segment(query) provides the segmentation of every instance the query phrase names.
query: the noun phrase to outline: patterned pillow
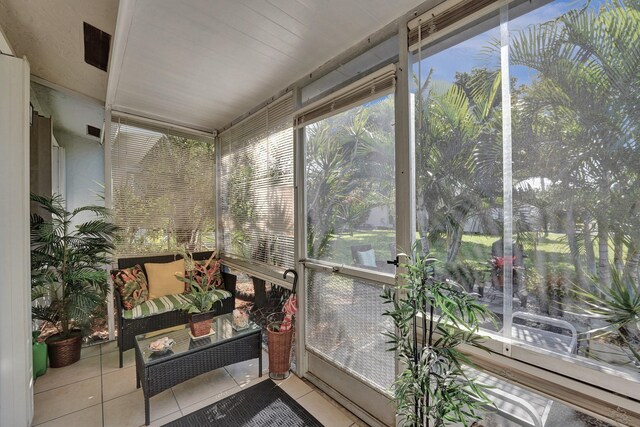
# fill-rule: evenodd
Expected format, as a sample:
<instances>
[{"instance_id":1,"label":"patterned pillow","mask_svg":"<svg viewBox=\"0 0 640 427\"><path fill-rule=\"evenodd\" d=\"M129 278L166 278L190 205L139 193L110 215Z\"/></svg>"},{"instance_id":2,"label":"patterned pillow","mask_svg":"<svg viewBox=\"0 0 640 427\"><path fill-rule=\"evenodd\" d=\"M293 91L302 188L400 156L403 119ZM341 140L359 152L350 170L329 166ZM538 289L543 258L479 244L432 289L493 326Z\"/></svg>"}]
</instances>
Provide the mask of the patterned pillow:
<instances>
[{"instance_id":1,"label":"patterned pillow","mask_svg":"<svg viewBox=\"0 0 640 427\"><path fill-rule=\"evenodd\" d=\"M205 290L209 290L219 288L223 288L223 281L221 271L221 260L213 258L212 259L201 261L195 261L195 270L191 272L193 280ZM185 292L190 292L190 287L188 282L185 287ZM187 272L184 277L189 277L189 272Z\"/></svg>"},{"instance_id":2,"label":"patterned pillow","mask_svg":"<svg viewBox=\"0 0 640 427\"><path fill-rule=\"evenodd\" d=\"M121 299L125 310L129 310L148 300L148 287L146 277L142 269L138 264L133 267L115 271L112 272L112 277L115 289L120 293Z\"/></svg>"}]
</instances>

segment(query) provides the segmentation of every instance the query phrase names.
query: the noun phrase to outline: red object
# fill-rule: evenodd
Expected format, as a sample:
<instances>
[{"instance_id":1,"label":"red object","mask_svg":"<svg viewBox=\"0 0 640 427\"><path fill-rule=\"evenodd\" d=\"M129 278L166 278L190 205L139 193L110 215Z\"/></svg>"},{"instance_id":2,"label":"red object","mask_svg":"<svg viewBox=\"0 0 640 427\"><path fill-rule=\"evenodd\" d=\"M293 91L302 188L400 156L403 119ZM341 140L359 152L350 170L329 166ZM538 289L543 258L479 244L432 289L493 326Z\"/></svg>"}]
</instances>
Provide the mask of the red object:
<instances>
[{"instance_id":1,"label":"red object","mask_svg":"<svg viewBox=\"0 0 640 427\"><path fill-rule=\"evenodd\" d=\"M504 267L504 257L493 257L492 259L492 263L494 266L495 267L500 268ZM516 260L516 256L512 256L512 265L514 265Z\"/></svg>"},{"instance_id":2,"label":"red object","mask_svg":"<svg viewBox=\"0 0 640 427\"><path fill-rule=\"evenodd\" d=\"M292 329L293 320L297 311L297 298L295 294L292 294L284 304L283 309L285 316L280 328L281 331L288 331Z\"/></svg>"},{"instance_id":3,"label":"red object","mask_svg":"<svg viewBox=\"0 0 640 427\"><path fill-rule=\"evenodd\" d=\"M208 312L200 313L194 313L190 315L189 319L189 323L192 335L195 337L206 335L210 332L214 314L213 310Z\"/></svg>"}]
</instances>

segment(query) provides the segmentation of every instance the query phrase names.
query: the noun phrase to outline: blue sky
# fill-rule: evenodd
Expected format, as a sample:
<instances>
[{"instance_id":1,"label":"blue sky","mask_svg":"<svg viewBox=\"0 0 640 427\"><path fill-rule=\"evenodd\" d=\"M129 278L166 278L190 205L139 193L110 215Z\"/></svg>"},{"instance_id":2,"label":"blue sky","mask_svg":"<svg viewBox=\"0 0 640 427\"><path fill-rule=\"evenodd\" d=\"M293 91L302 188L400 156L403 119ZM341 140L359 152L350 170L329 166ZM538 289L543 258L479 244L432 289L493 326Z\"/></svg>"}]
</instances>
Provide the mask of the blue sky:
<instances>
[{"instance_id":1,"label":"blue sky","mask_svg":"<svg viewBox=\"0 0 640 427\"><path fill-rule=\"evenodd\" d=\"M434 82L452 82L456 72L469 71L475 67L487 67L495 70L499 65L499 52L495 51L492 55L488 55L483 49L490 45L492 41L499 39L499 27L490 30L422 60L422 78L426 77L430 69L434 68L434 73L432 78ZM523 15L509 22L509 30L513 33L533 25L551 20L572 9L584 7L586 0L557 0ZM516 77L519 84L526 84L531 82L534 73L531 69L521 66L511 66L510 71L512 76ZM605 0L593 0L588 7L597 9L603 4ZM414 73L418 73L417 59L413 66Z\"/></svg>"}]
</instances>

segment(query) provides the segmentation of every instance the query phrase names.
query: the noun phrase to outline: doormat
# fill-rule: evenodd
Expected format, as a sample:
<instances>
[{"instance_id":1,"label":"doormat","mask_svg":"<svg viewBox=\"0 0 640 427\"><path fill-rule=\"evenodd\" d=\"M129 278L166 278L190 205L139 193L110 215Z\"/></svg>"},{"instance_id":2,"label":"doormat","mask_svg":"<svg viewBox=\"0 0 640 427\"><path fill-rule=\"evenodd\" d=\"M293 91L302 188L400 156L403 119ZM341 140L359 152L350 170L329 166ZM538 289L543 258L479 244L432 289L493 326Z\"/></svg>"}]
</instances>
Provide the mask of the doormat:
<instances>
[{"instance_id":1,"label":"doormat","mask_svg":"<svg viewBox=\"0 0 640 427\"><path fill-rule=\"evenodd\" d=\"M259 383L222 400L165 425L165 427L185 427L218 426L230 427L251 426L260 427L264 426L283 427L322 426L322 424L270 379Z\"/></svg>"}]
</instances>

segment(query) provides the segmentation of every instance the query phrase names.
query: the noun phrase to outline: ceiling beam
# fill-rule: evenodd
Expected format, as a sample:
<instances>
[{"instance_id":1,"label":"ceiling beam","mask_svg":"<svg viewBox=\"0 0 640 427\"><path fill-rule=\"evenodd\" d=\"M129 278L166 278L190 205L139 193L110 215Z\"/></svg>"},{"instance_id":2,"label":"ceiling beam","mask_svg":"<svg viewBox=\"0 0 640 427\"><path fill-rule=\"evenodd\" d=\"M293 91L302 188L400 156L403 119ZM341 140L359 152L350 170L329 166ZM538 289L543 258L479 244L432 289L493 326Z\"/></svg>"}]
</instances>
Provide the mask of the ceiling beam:
<instances>
[{"instance_id":1,"label":"ceiling beam","mask_svg":"<svg viewBox=\"0 0 640 427\"><path fill-rule=\"evenodd\" d=\"M76 91L74 90L49 81L33 74L29 77L31 81L75 98L79 99L104 107L104 102L100 100Z\"/></svg>"},{"instance_id":2,"label":"ceiling beam","mask_svg":"<svg viewBox=\"0 0 640 427\"><path fill-rule=\"evenodd\" d=\"M123 61L126 50L127 43L134 15L137 0L120 0L119 3L114 37L111 52L111 58L109 66L106 99L106 109L111 110L114 104L122 68Z\"/></svg>"},{"instance_id":3,"label":"ceiling beam","mask_svg":"<svg viewBox=\"0 0 640 427\"><path fill-rule=\"evenodd\" d=\"M137 0L120 0L119 4L114 37L111 51L107 86L107 90L105 106L106 110L117 114L118 112L130 115L171 126L187 129L192 132L201 132L209 136L215 136L215 131L211 129L207 129L188 123L181 122L168 118L122 106L116 103L116 97L129 35L133 21Z\"/></svg>"},{"instance_id":4,"label":"ceiling beam","mask_svg":"<svg viewBox=\"0 0 640 427\"><path fill-rule=\"evenodd\" d=\"M146 123L151 125L164 127L186 133L213 138L217 136L217 131L198 127L188 123L182 123L174 121L171 121L164 117L157 116L153 114L138 111L118 106L114 106L111 112L112 117L119 117L128 118L141 123Z\"/></svg>"}]
</instances>

